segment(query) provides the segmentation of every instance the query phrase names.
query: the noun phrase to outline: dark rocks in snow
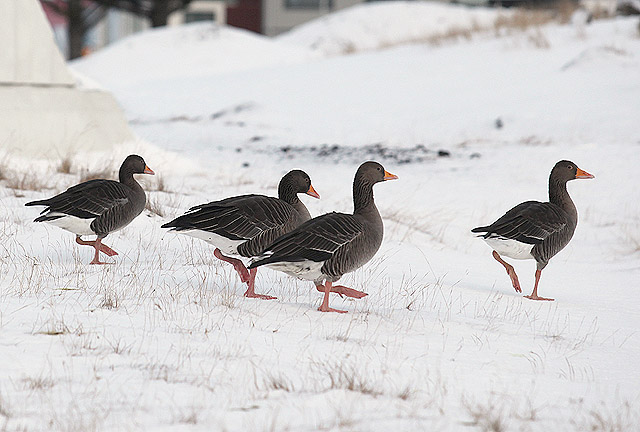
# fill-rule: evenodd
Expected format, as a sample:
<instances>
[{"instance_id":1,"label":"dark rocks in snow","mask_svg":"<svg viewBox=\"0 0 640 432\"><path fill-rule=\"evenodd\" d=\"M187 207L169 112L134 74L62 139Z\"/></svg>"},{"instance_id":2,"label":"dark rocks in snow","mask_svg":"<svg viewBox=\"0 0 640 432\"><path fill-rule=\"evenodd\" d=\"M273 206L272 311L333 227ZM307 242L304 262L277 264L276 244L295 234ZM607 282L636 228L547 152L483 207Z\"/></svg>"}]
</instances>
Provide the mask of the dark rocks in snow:
<instances>
[{"instance_id":1,"label":"dark rocks in snow","mask_svg":"<svg viewBox=\"0 0 640 432\"><path fill-rule=\"evenodd\" d=\"M435 150L427 148L424 144L419 144L409 147L391 147L387 146L382 143L376 143L360 147L344 146L336 144L324 144L316 146L283 146L278 148L277 151L283 158L290 159L307 157L312 159L335 162L342 162L346 161L354 163L359 163L364 160L377 160L383 162L387 161L390 163L398 165L433 161L439 158L445 158L452 157L452 153L450 150L442 149Z\"/></svg>"},{"instance_id":2,"label":"dark rocks in snow","mask_svg":"<svg viewBox=\"0 0 640 432\"><path fill-rule=\"evenodd\" d=\"M504 124L501 118L499 116L495 121L495 128L498 129L503 129L501 128L505 125Z\"/></svg>"}]
</instances>

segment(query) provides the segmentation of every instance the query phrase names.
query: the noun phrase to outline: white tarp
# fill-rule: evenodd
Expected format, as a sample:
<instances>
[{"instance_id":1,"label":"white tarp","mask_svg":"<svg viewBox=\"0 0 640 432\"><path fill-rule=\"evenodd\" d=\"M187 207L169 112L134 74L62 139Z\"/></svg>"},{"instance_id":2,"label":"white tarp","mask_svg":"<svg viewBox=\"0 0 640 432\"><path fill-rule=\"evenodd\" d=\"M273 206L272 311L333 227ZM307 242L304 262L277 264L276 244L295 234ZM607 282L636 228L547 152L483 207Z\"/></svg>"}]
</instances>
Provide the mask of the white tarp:
<instances>
[{"instance_id":1,"label":"white tarp","mask_svg":"<svg viewBox=\"0 0 640 432\"><path fill-rule=\"evenodd\" d=\"M37 0L1 0L0 5L0 39L2 46L0 50L0 83L18 83L70 85L74 85L74 80L56 46L53 35L44 13Z\"/></svg>"},{"instance_id":2,"label":"white tarp","mask_svg":"<svg viewBox=\"0 0 640 432\"><path fill-rule=\"evenodd\" d=\"M134 139L121 109L111 94L97 89L84 89L79 87L55 44L52 31L38 0L0 0L0 130L0 150L38 157L54 158L63 157L80 150L108 150L117 144Z\"/></svg>"}]
</instances>

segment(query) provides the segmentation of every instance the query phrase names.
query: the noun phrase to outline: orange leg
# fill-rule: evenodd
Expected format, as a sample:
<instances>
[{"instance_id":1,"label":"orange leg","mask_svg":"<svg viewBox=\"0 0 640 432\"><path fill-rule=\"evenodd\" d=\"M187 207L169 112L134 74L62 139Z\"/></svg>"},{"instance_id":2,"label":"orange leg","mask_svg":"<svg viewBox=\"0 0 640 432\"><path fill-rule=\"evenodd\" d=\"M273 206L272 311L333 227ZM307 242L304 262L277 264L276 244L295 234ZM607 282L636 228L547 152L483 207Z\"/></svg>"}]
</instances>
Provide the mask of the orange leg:
<instances>
[{"instance_id":1,"label":"orange leg","mask_svg":"<svg viewBox=\"0 0 640 432\"><path fill-rule=\"evenodd\" d=\"M241 260L240 260L223 255L221 251L217 247L214 251L214 255L221 260L228 262L233 265L240 278L241 282L248 283L250 279L250 275L249 272L244 265Z\"/></svg>"},{"instance_id":2,"label":"orange leg","mask_svg":"<svg viewBox=\"0 0 640 432\"><path fill-rule=\"evenodd\" d=\"M266 300L276 299L277 297L266 295L256 294L254 290L256 273L257 273L257 268L249 269L249 280L247 281L248 287L247 291L244 294L245 297L252 298L257 298L261 299Z\"/></svg>"},{"instance_id":3,"label":"orange leg","mask_svg":"<svg viewBox=\"0 0 640 432\"><path fill-rule=\"evenodd\" d=\"M531 295L524 297L532 300L553 301L555 300L551 298L549 298L540 297L537 295L537 291L539 280L541 276L541 270L536 270L534 287L533 291Z\"/></svg>"},{"instance_id":4,"label":"orange leg","mask_svg":"<svg viewBox=\"0 0 640 432\"><path fill-rule=\"evenodd\" d=\"M368 295L367 293L353 289L340 285L332 285L331 292L336 293L342 297L344 296L359 299L364 297ZM324 285L316 285L316 289L320 292L324 292Z\"/></svg>"},{"instance_id":5,"label":"orange leg","mask_svg":"<svg viewBox=\"0 0 640 432\"><path fill-rule=\"evenodd\" d=\"M98 238L94 241L86 241L82 240L80 236L76 236L76 242L81 245L86 245L94 247L95 251L94 257L90 264L113 264L99 261L99 252L102 252L109 256L117 255L117 253L107 246L101 243L102 239Z\"/></svg>"},{"instance_id":6,"label":"orange leg","mask_svg":"<svg viewBox=\"0 0 640 432\"><path fill-rule=\"evenodd\" d=\"M516 292L520 293L522 292L517 275L513 267L502 259L498 253L494 250L492 254L494 258L504 266L511 280L512 285Z\"/></svg>"},{"instance_id":7,"label":"orange leg","mask_svg":"<svg viewBox=\"0 0 640 432\"><path fill-rule=\"evenodd\" d=\"M319 311L324 312L330 312L347 313L347 311L330 308L328 304L329 302L329 295L332 291L332 282L328 281L326 281L324 285L324 296L323 301L321 305L318 309Z\"/></svg>"}]
</instances>

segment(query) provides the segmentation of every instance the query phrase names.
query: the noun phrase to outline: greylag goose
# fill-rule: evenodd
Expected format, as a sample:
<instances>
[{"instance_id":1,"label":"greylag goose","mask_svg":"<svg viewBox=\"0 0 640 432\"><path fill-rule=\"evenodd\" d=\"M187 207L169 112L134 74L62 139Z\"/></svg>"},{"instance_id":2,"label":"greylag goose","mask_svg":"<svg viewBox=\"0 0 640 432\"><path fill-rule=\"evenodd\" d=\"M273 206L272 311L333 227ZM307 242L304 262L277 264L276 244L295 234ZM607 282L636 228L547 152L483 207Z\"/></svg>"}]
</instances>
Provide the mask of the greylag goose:
<instances>
[{"instance_id":1,"label":"greylag goose","mask_svg":"<svg viewBox=\"0 0 640 432\"><path fill-rule=\"evenodd\" d=\"M551 258L563 249L570 241L577 225L578 217L576 208L568 193L566 185L568 181L576 179L592 179L594 176L578 168L575 163L564 160L557 163L552 170L549 179L549 202L526 201L516 206L490 225L471 229L475 233L482 233L478 235L493 249L492 256L504 266L516 292L522 292L517 276L513 267L502 259L501 255L516 259L535 259L537 266L533 291L531 295L525 297L532 300L544 300L553 301L553 299L538 296L537 290L541 272L546 266Z\"/></svg>"},{"instance_id":2,"label":"greylag goose","mask_svg":"<svg viewBox=\"0 0 640 432\"><path fill-rule=\"evenodd\" d=\"M46 207L34 222L46 222L76 234L76 242L81 245L86 245L94 247L95 251L94 257L90 264L106 264L99 260L99 251L109 256L118 255L115 251L102 243L102 239L109 234L126 226L143 211L146 203L146 195L139 183L134 179L133 174L155 174L147 165L143 158L137 155L129 155L122 164L119 170L119 181L100 179L90 180L71 187L64 192L51 198L43 200L28 202L26 206L42 205ZM81 240L82 235L97 235L96 240L92 241Z\"/></svg>"},{"instance_id":3,"label":"greylag goose","mask_svg":"<svg viewBox=\"0 0 640 432\"><path fill-rule=\"evenodd\" d=\"M265 265L298 278L313 281L318 291L324 292L323 302L318 310L324 312L337 312L344 313L347 311L330 308L328 304L330 291L350 297L363 298L366 293L339 285L332 285L344 274L355 270L369 261L380 247L383 237L383 223L374 201L373 188L375 183L399 178L389 173L379 163L370 161L362 164L356 172L353 184L354 213L350 214L332 212L310 220L288 234L281 237L250 265L249 270Z\"/></svg>"},{"instance_id":4,"label":"greylag goose","mask_svg":"<svg viewBox=\"0 0 640 432\"><path fill-rule=\"evenodd\" d=\"M276 297L255 293L255 285L256 269L248 270L240 259L227 256L232 255L249 258L259 255L278 237L294 229L310 218L309 211L296 194L303 193L319 199L320 197L313 187L309 176L302 170L293 170L282 177L278 189L278 198L259 195L246 195L233 197L192 207L187 213L161 226L185 234L199 238L215 246L214 255L221 260L232 263L242 282L249 286L243 296L268 300Z\"/></svg>"}]
</instances>

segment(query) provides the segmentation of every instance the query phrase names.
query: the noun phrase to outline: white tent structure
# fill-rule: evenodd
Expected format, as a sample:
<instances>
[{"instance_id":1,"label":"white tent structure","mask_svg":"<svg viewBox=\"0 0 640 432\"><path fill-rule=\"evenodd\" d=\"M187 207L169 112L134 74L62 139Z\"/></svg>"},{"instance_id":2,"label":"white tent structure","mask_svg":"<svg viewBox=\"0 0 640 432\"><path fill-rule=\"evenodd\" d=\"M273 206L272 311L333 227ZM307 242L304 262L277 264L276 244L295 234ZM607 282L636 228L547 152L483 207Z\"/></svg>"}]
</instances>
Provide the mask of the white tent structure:
<instances>
[{"instance_id":1,"label":"white tent structure","mask_svg":"<svg viewBox=\"0 0 640 432\"><path fill-rule=\"evenodd\" d=\"M82 88L71 73L55 44L52 32L38 0L1 0L0 8L0 149L26 156L53 158L65 157L80 150L107 150L113 146L134 138L127 124L122 111L111 94L100 90Z\"/></svg>"}]
</instances>

